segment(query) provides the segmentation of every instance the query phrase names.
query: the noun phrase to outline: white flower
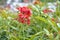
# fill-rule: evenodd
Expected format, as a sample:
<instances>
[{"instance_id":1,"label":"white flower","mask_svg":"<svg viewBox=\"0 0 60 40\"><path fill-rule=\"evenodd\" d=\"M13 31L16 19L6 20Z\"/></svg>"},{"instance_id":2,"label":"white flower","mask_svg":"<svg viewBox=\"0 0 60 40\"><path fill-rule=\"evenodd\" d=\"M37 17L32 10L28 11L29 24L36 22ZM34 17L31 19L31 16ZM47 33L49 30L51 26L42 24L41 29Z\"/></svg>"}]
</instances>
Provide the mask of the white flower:
<instances>
[{"instance_id":1,"label":"white flower","mask_svg":"<svg viewBox=\"0 0 60 40\"><path fill-rule=\"evenodd\" d=\"M8 4L10 4L11 0L8 0L7 3Z\"/></svg>"},{"instance_id":2,"label":"white flower","mask_svg":"<svg viewBox=\"0 0 60 40\"><path fill-rule=\"evenodd\" d=\"M52 3L48 3L48 7L50 11L51 10L53 12L57 11L56 10L56 5L55 5Z\"/></svg>"}]
</instances>

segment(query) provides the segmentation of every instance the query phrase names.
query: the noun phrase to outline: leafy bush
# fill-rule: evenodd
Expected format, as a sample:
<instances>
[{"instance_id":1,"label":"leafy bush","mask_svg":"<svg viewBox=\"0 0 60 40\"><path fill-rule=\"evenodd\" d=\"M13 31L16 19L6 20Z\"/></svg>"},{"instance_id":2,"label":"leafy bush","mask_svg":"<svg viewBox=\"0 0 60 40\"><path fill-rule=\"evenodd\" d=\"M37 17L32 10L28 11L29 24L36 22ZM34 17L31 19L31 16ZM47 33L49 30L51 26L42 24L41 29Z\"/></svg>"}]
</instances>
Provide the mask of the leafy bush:
<instances>
[{"instance_id":1,"label":"leafy bush","mask_svg":"<svg viewBox=\"0 0 60 40\"><path fill-rule=\"evenodd\" d=\"M31 23L30 25L24 24L21 23L14 19L18 17L17 15L19 15L15 13L14 15L12 12L8 12L5 10L0 11L0 40L59 40L60 38L60 20L58 20L60 17L59 12L58 11L54 13L46 13L48 14L43 13L42 8L38 5L34 5L29 7L32 9ZM52 14L53 16L51 19L51 16ZM53 17L55 19L52 20ZM59 16L58 17L58 15L59 15ZM57 23L57 21L58 21L58 22ZM51 15L50 15L50 14L51 14Z\"/></svg>"}]
</instances>

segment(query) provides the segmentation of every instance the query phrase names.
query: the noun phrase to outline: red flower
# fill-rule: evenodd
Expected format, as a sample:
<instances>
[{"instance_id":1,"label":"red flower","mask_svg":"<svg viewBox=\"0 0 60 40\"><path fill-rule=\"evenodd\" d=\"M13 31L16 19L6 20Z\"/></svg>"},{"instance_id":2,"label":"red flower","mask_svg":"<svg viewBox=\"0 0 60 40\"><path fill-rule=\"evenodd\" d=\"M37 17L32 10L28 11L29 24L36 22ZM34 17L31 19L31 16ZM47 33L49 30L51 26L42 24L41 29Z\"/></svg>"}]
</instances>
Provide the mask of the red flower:
<instances>
[{"instance_id":1,"label":"red flower","mask_svg":"<svg viewBox=\"0 0 60 40\"><path fill-rule=\"evenodd\" d=\"M25 23L25 21L23 20L19 21L22 23Z\"/></svg>"},{"instance_id":2,"label":"red flower","mask_svg":"<svg viewBox=\"0 0 60 40\"><path fill-rule=\"evenodd\" d=\"M44 13L53 12L51 10L45 9L43 11Z\"/></svg>"},{"instance_id":3,"label":"red flower","mask_svg":"<svg viewBox=\"0 0 60 40\"><path fill-rule=\"evenodd\" d=\"M29 18L29 16L27 15L25 15L24 18Z\"/></svg>"},{"instance_id":4,"label":"red flower","mask_svg":"<svg viewBox=\"0 0 60 40\"><path fill-rule=\"evenodd\" d=\"M19 21L22 23L27 23L29 26L30 22L30 19L29 19L31 15L31 10L27 7L18 7L20 8L16 8L18 9L20 13L18 14L19 18Z\"/></svg>"},{"instance_id":5,"label":"red flower","mask_svg":"<svg viewBox=\"0 0 60 40\"><path fill-rule=\"evenodd\" d=\"M52 17L52 21L55 21L54 17L53 19Z\"/></svg>"},{"instance_id":6,"label":"red flower","mask_svg":"<svg viewBox=\"0 0 60 40\"><path fill-rule=\"evenodd\" d=\"M30 19L28 19L27 22L28 26L30 23Z\"/></svg>"}]
</instances>

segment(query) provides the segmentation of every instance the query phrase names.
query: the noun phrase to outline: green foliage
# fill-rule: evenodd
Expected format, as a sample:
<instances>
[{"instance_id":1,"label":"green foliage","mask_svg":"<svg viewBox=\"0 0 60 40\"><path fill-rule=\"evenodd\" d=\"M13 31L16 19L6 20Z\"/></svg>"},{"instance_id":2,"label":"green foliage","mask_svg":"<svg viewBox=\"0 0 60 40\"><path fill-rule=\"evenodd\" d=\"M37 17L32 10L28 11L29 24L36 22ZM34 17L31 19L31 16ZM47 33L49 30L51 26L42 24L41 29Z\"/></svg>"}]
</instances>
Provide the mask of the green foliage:
<instances>
[{"instance_id":1,"label":"green foliage","mask_svg":"<svg viewBox=\"0 0 60 40\"><path fill-rule=\"evenodd\" d=\"M0 40L60 40L60 27L59 22L58 20L58 26L56 21L53 21L52 21L49 15L50 13L46 14L45 15L42 11L42 7L41 9L39 5L32 5L34 6L30 6L32 10L31 23L30 25L24 24L21 23L14 19L17 18L17 14L13 14L12 12L8 12L8 14L6 10L2 10L0 13ZM60 16L57 15L60 13L57 13L58 12L57 10L56 14L55 13L51 13L51 14L52 15L56 18L54 19L57 20L58 17L59 19Z\"/></svg>"},{"instance_id":2,"label":"green foliage","mask_svg":"<svg viewBox=\"0 0 60 40\"><path fill-rule=\"evenodd\" d=\"M39 1L46 2L56 2L58 0L41 0Z\"/></svg>"}]
</instances>

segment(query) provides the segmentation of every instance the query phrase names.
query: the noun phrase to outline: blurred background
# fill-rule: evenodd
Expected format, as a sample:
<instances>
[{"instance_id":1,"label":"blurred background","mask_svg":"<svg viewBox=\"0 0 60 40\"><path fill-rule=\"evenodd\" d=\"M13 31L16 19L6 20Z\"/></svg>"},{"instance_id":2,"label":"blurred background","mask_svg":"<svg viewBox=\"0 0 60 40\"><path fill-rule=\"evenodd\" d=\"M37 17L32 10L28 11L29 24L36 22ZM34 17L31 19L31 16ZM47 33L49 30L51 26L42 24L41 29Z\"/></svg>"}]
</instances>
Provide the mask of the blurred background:
<instances>
[{"instance_id":1,"label":"blurred background","mask_svg":"<svg viewBox=\"0 0 60 40\"><path fill-rule=\"evenodd\" d=\"M18 3L25 2L29 2L27 3L32 2L36 0L0 0L0 5L6 5L6 3L10 3L11 4L14 2L20 2ZM41 0L39 1L46 2L55 2L59 0Z\"/></svg>"}]
</instances>

